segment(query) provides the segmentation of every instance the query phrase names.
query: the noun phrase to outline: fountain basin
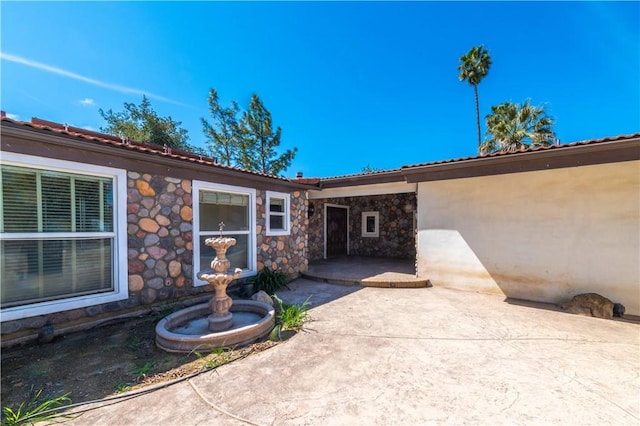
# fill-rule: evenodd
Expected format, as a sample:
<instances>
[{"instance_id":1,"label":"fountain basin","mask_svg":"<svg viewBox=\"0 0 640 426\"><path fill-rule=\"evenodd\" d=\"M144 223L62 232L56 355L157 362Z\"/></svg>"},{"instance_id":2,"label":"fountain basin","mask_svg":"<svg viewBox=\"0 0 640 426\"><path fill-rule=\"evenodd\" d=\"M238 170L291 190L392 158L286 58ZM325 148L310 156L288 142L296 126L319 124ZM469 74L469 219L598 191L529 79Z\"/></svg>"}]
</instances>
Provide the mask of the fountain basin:
<instances>
[{"instance_id":1,"label":"fountain basin","mask_svg":"<svg viewBox=\"0 0 640 426\"><path fill-rule=\"evenodd\" d=\"M208 303L201 304L186 308L169 315L158 322L156 326L156 345L161 349L171 352L211 351L221 347L244 346L268 335L275 325L275 311L273 307L265 303L251 300L234 300L230 310L233 315L233 323L230 329L217 332L208 331L208 316L212 313Z\"/></svg>"}]
</instances>

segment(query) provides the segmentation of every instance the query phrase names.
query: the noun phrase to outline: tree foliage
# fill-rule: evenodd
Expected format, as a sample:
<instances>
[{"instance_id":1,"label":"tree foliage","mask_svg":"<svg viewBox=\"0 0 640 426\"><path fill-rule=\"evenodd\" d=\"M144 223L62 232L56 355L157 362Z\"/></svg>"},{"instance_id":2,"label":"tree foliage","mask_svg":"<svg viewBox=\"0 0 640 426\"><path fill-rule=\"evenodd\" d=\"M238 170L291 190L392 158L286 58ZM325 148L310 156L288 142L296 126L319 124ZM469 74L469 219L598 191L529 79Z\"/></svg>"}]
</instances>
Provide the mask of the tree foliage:
<instances>
[{"instance_id":1,"label":"tree foliage","mask_svg":"<svg viewBox=\"0 0 640 426\"><path fill-rule=\"evenodd\" d=\"M362 166L361 172L364 173L371 173L381 171L382 169L374 167L369 164L368 164L363 167Z\"/></svg>"},{"instance_id":2,"label":"tree foliage","mask_svg":"<svg viewBox=\"0 0 640 426\"><path fill-rule=\"evenodd\" d=\"M492 61L487 50L482 45L471 48L465 55L460 57L460 64L458 68L460 81L466 81L474 87L477 132L478 144L479 150L481 145L481 139L480 116L479 107L478 86L488 73Z\"/></svg>"},{"instance_id":3,"label":"tree foliage","mask_svg":"<svg viewBox=\"0 0 640 426\"><path fill-rule=\"evenodd\" d=\"M220 163L230 166L238 163L239 159L240 141L240 132L238 124L237 116L239 109L237 102L233 100L230 107L224 108L220 105L218 94L216 89L211 89L208 97L209 108L212 120L212 125L205 118L201 118L204 133L207 139L208 146Z\"/></svg>"},{"instance_id":4,"label":"tree foliage","mask_svg":"<svg viewBox=\"0 0 640 426\"><path fill-rule=\"evenodd\" d=\"M271 113L267 110L257 94L253 94L248 110L244 112L243 116L240 122L240 129L241 137L239 163L241 167L269 175L278 175L289 167L297 151L296 147L292 150L287 150L282 155L277 154L276 149L280 143L281 129L278 125L274 132L272 122Z\"/></svg>"},{"instance_id":5,"label":"tree foliage","mask_svg":"<svg viewBox=\"0 0 640 426\"><path fill-rule=\"evenodd\" d=\"M514 152L523 148L552 145L555 141L555 134L553 130L554 119L547 115L543 107L532 106L529 99L521 105L509 102L491 107L492 113L486 116L487 124L487 138L481 147L481 154L485 154L497 152Z\"/></svg>"},{"instance_id":6,"label":"tree foliage","mask_svg":"<svg viewBox=\"0 0 640 426\"><path fill-rule=\"evenodd\" d=\"M282 129L278 126L274 131L271 114L262 102L257 94L252 95L249 108L242 113L242 117L238 120L237 116L239 111L237 102L233 101L230 107L224 108L220 105L216 89L210 89L209 103L212 122L202 118L203 130L208 140L210 147L221 162L248 170L275 176L286 170L290 165L297 151L296 147L279 155L277 149L280 143Z\"/></svg>"},{"instance_id":7,"label":"tree foliage","mask_svg":"<svg viewBox=\"0 0 640 426\"><path fill-rule=\"evenodd\" d=\"M170 117L161 117L154 111L148 98L144 95L139 106L133 103L124 103L124 110L120 112L114 112L110 109L106 112L99 108L99 113L107 123L107 127L101 127L102 132L127 138L137 141L157 144L179 149L188 150L194 150L188 143L188 133L186 129L180 127L182 123L174 120Z\"/></svg>"}]
</instances>

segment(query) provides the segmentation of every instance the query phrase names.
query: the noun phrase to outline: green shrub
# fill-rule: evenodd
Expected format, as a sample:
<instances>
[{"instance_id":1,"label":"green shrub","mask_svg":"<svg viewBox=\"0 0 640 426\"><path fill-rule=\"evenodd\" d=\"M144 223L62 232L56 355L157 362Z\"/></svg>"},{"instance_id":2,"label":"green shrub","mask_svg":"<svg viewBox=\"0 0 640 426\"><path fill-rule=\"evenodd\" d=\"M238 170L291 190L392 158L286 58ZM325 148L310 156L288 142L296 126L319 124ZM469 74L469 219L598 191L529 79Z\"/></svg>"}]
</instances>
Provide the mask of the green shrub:
<instances>
[{"instance_id":1,"label":"green shrub","mask_svg":"<svg viewBox=\"0 0 640 426\"><path fill-rule=\"evenodd\" d=\"M148 361L142 366L138 368L133 370L132 372L135 376L136 381L140 381L145 378L150 371L156 366L155 362L151 361Z\"/></svg>"},{"instance_id":2,"label":"green shrub","mask_svg":"<svg viewBox=\"0 0 640 426\"><path fill-rule=\"evenodd\" d=\"M309 318L308 308L310 304L308 299L301 305L291 305L283 303L281 299L276 296L274 297L277 307L277 318L282 330L293 330L298 331Z\"/></svg>"},{"instance_id":3,"label":"green shrub","mask_svg":"<svg viewBox=\"0 0 640 426\"><path fill-rule=\"evenodd\" d=\"M286 286L288 279L287 275L280 270L274 270L265 266L253 279L254 289L257 292L262 290L263 291L270 295L274 295L279 290Z\"/></svg>"}]
</instances>

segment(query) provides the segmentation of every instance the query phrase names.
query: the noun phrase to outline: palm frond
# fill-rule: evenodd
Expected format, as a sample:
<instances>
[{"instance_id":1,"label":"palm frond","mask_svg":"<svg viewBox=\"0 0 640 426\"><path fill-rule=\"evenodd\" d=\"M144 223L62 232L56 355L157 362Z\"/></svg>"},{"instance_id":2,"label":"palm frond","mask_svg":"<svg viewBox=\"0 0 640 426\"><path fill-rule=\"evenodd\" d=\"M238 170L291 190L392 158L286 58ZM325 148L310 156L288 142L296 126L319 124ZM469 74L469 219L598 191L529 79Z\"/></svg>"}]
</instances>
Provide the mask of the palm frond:
<instances>
[{"instance_id":1,"label":"palm frond","mask_svg":"<svg viewBox=\"0 0 640 426\"><path fill-rule=\"evenodd\" d=\"M486 116L487 128L487 141L483 145L481 153L486 153L487 148L492 150L488 152L514 152L531 147L545 146L552 145L555 139L555 134L552 128L554 123L553 118L547 115L544 107L531 105L528 99L521 105L509 102L491 107L491 114Z\"/></svg>"}]
</instances>

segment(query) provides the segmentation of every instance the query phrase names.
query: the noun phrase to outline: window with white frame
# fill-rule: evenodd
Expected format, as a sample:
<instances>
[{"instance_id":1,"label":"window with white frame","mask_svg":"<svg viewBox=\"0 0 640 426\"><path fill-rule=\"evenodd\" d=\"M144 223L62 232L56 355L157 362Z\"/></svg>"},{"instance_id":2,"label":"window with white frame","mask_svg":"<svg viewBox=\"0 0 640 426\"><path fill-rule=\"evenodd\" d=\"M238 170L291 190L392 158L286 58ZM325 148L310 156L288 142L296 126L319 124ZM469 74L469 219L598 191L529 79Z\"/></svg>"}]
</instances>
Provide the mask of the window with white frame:
<instances>
[{"instance_id":1,"label":"window with white frame","mask_svg":"<svg viewBox=\"0 0 640 426\"><path fill-rule=\"evenodd\" d=\"M242 277L256 274L255 235L255 189L223 185L199 181L194 181L193 185L194 201L193 200L195 241L194 246L194 282L196 286L208 284L197 279L197 272L206 269L210 269L211 262L216 256L215 250L205 244L207 239L221 235L236 238L236 244L228 248L226 256L229 260L232 269L239 268L243 270ZM222 231L220 227L220 223L224 223Z\"/></svg>"},{"instance_id":2,"label":"window with white frame","mask_svg":"<svg viewBox=\"0 0 640 426\"><path fill-rule=\"evenodd\" d=\"M3 160L0 166L0 247L2 254L0 258L1 286L0 297L3 321L50 313L128 298L126 258L126 216L118 214L118 206L126 208L126 176L124 171L96 166L9 153L3 153Z\"/></svg>"},{"instance_id":3,"label":"window with white frame","mask_svg":"<svg viewBox=\"0 0 640 426\"><path fill-rule=\"evenodd\" d=\"M270 236L275 235L290 235L290 194L270 191L266 191L266 202L266 235Z\"/></svg>"},{"instance_id":4,"label":"window with white frame","mask_svg":"<svg viewBox=\"0 0 640 426\"><path fill-rule=\"evenodd\" d=\"M379 237L379 212L369 211L371 212L362 212L362 237Z\"/></svg>"}]
</instances>

